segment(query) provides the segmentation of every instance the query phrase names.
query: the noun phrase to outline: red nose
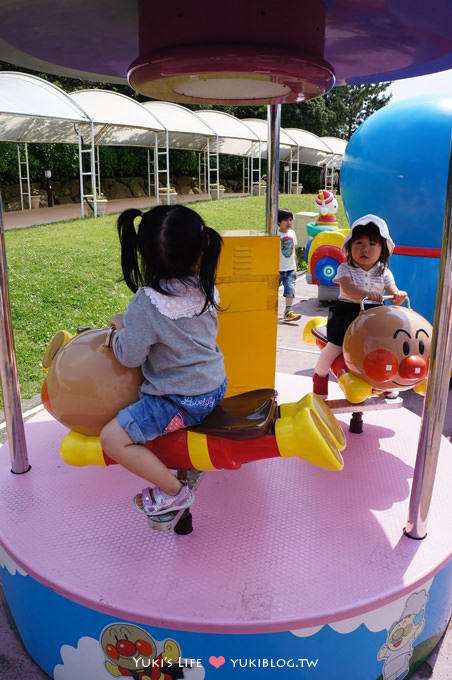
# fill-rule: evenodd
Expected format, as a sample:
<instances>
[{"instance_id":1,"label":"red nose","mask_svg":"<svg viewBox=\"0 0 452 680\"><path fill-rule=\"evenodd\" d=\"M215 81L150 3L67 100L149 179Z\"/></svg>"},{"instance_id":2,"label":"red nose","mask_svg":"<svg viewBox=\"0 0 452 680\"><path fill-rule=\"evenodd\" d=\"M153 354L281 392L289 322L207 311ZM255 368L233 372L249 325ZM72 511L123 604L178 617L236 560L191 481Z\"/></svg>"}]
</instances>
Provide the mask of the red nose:
<instances>
[{"instance_id":1,"label":"red nose","mask_svg":"<svg viewBox=\"0 0 452 680\"><path fill-rule=\"evenodd\" d=\"M122 639L117 642L116 647L117 651L123 656L131 657L135 654L136 650L135 644L126 639Z\"/></svg>"},{"instance_id":2,"label":"red nose","mask_svg":"<svg viewBox=\"0 0 452 680\"><path fill-rule=\"evenodd\" d=\"M423 357L416 355L406 357L400 364L399 369L399 374L403 379L420 381L425 377L428 367L427 361Z\"/></svg>"}]
</instances>

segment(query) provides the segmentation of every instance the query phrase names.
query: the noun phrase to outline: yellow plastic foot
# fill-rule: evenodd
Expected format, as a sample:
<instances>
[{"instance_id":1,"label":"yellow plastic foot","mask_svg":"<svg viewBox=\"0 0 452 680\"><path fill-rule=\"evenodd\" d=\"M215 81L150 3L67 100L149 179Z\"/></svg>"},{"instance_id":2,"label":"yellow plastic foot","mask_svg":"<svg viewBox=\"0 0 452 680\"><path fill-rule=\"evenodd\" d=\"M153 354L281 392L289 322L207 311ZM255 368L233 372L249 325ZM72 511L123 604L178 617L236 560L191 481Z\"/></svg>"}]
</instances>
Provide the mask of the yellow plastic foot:
<instances>
[{"instance_id":1,"label":"yellow plastic foot","mask_svg":"<svg viewBox=\"0 0 452 680\"><path fill-rule=\"evenodd\" d=\"M372 395L372 387L365 381L351 373L345 373L339 377L338 382L347 400L353 404L358 404L364 401Z\"/></svg>"},{"instance_id":2,"label":"yellow plastic foot","mask_svg":"<svg viewBox=\"0 0 452 680\"><path fill-rule=\"evenodd\" d=\"M322 399L310 392L295 405L291 404L289 409L282 409L282 417L275 421L275 434L280 454L283 457L297 456L317 466L330 470L341 470L344 463L340 451L344 449L346 442L344 434L338 422L329 408Z\"/></svg>"},{"instance_id":3,"label":"yellow plastic foot","mask_svg":"<svg viewBox=\"0 0 452 680\"><path fill-rule=\"evenodd\" d=\"M68 464L74 466L98 465L103 466L106 465L99 437L95 436L87 436L71 431L63 439L60 446L60 451L62 459Z\"/></svg>"},{"instance_id":4,"label":"yellow plastic foot","mask_svg":"<svg viewBox=\"0 0 452 680\"><path fill-rule=\"evenodd\" d=\"M427 387L427 382L428 381L424 380L422 382L414 386L413 389L414 392L421 395L421 396L425 396Z\"/></svg>"}]
</instances>

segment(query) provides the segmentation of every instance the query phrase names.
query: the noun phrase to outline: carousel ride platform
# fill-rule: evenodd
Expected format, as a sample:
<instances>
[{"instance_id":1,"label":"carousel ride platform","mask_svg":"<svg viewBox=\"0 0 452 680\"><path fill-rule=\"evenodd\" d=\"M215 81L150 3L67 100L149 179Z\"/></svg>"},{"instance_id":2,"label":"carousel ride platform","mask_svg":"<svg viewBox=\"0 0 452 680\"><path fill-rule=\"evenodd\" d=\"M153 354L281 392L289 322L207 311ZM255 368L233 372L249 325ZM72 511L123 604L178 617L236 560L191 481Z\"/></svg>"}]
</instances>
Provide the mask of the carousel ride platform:
<instances>
[{"instance_id":1,"label":"carousel ride platform","mask_svg":"<svg viewBox=\"0 0 452 680\"><path fill-rule=\"evenodd\" d=\"M447 627L452 608L452 544L450 540L452 521L452 444L443 437L426 539L416 541L404 535L420 422L420 417L404 408L365 412L363 434L349 433L350 413L335 414L347 437L343 471L331 473L298 459L275 459L250 463L235 471L208 471L200 484L192 510L194 531L188 535L150 530L145 517L133 511L131 499L140 488L140 480L119 467L69 467L59 457L59 446L66 429L42 411L25 424L31 471L14 476L5 460L1 470L1 563L5 597L24 645L33 659L55 680L90 674L94 680L131 675L142 679L159 659L166 677L217 678L283 677L290 668L323 680L369 680L390 678L394 667L412 672L432 651ZM280 403L297 400L311 389L310 378L278 373L276 385Z\"/></svg>"}]
</instances>

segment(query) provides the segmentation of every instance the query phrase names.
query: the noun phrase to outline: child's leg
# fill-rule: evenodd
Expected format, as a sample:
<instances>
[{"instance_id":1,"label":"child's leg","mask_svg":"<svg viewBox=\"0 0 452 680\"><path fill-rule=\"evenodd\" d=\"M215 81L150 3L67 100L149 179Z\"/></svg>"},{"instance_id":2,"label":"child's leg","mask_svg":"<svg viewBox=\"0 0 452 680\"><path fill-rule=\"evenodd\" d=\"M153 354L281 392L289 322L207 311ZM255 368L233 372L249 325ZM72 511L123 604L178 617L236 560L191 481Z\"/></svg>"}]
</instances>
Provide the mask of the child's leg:
<instances>
[{"instance_id":1,"label":"child's leg","mask_svg":"<svg viewBox=\"0 0 452 680\"><path fill-rule=\"evenodd\" d=\"M181 483L174 475L157 457L153 452L143 445L133 443L129 436L115 418L103 428L100 437L101 447L114 460L123 467L161 489L168 495L176 495L181 489Z\"/></svg>"},{"instance_id":2,"label":"child's leg","mask_svg":"<svg viewBox=\"0 0 452 680\"><path fill-rule=\"evenodd\" d=\"M283 294L285 301L285 305L284 320L295 321L300 319L301 315L292 311L292 307L295 296L295 291L296 271L289 271L280 273L280 279L282 275L282 280L284 287Z\"/></svg>"},{"instance_id":3,"label":"child's leg","mask_svg":"<svg viewBox=\"0 0 452 680\"><path fill-rule=\"evenodd\" d=\"M330 368L334 361L342 352L342 347L334 344L329 341L321 351L315 367L315 373L320 376L327 376Z\"/></svg>"},{"instance_id":4,"label":"child's leg","mask_svg":"<svg viewBox=\"0 0 452 680\"><path fill-rule=\"evenodd\" d=\"M322 398L326 399L328 395L328 388L329 370L333 362L342 353L342 347L329 342L321 351L315 367L315 372L313 378L313 389L314 393Z\"/></svg>"},{"instance_id":5,"label":"child's leg","mask_svg":"<svg viewBox=\"0 0 452 680\"><path fill-rule=\"evenodd\" d=\"M195 498L186 481L180 481L145 444L158 436L192 424L197 424L223 399L227 383L226 378L217 389L205 394L192 397L144 395L139 401L119 411L118 415L105 426L100 435L101 448L114 460L129 471L147 480L152 488L147 488L135 497L134 504L137 509L149 515L159 515L180 510L189 507Z\"/></svg>"}]
</instances>

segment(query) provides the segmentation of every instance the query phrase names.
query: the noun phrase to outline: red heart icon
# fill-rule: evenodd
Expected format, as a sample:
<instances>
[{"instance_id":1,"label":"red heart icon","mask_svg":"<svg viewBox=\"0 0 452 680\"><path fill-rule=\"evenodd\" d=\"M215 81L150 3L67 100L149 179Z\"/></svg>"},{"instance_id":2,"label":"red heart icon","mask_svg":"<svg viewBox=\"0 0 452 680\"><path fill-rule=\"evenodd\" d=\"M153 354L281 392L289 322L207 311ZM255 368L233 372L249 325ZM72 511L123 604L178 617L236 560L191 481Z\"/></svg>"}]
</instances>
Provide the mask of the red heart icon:
<instances>
[{"instance_id":1,"label":"red heart icon","mask_svg":"<svg viewBox=\"0 0 452 680\"><path fill-rule=\"evenodd\" d=\"M224 656L218 656L220 657L212 656L209 659L209 663L217 669L226 662Z\"/></svg>"}]
</instances>

